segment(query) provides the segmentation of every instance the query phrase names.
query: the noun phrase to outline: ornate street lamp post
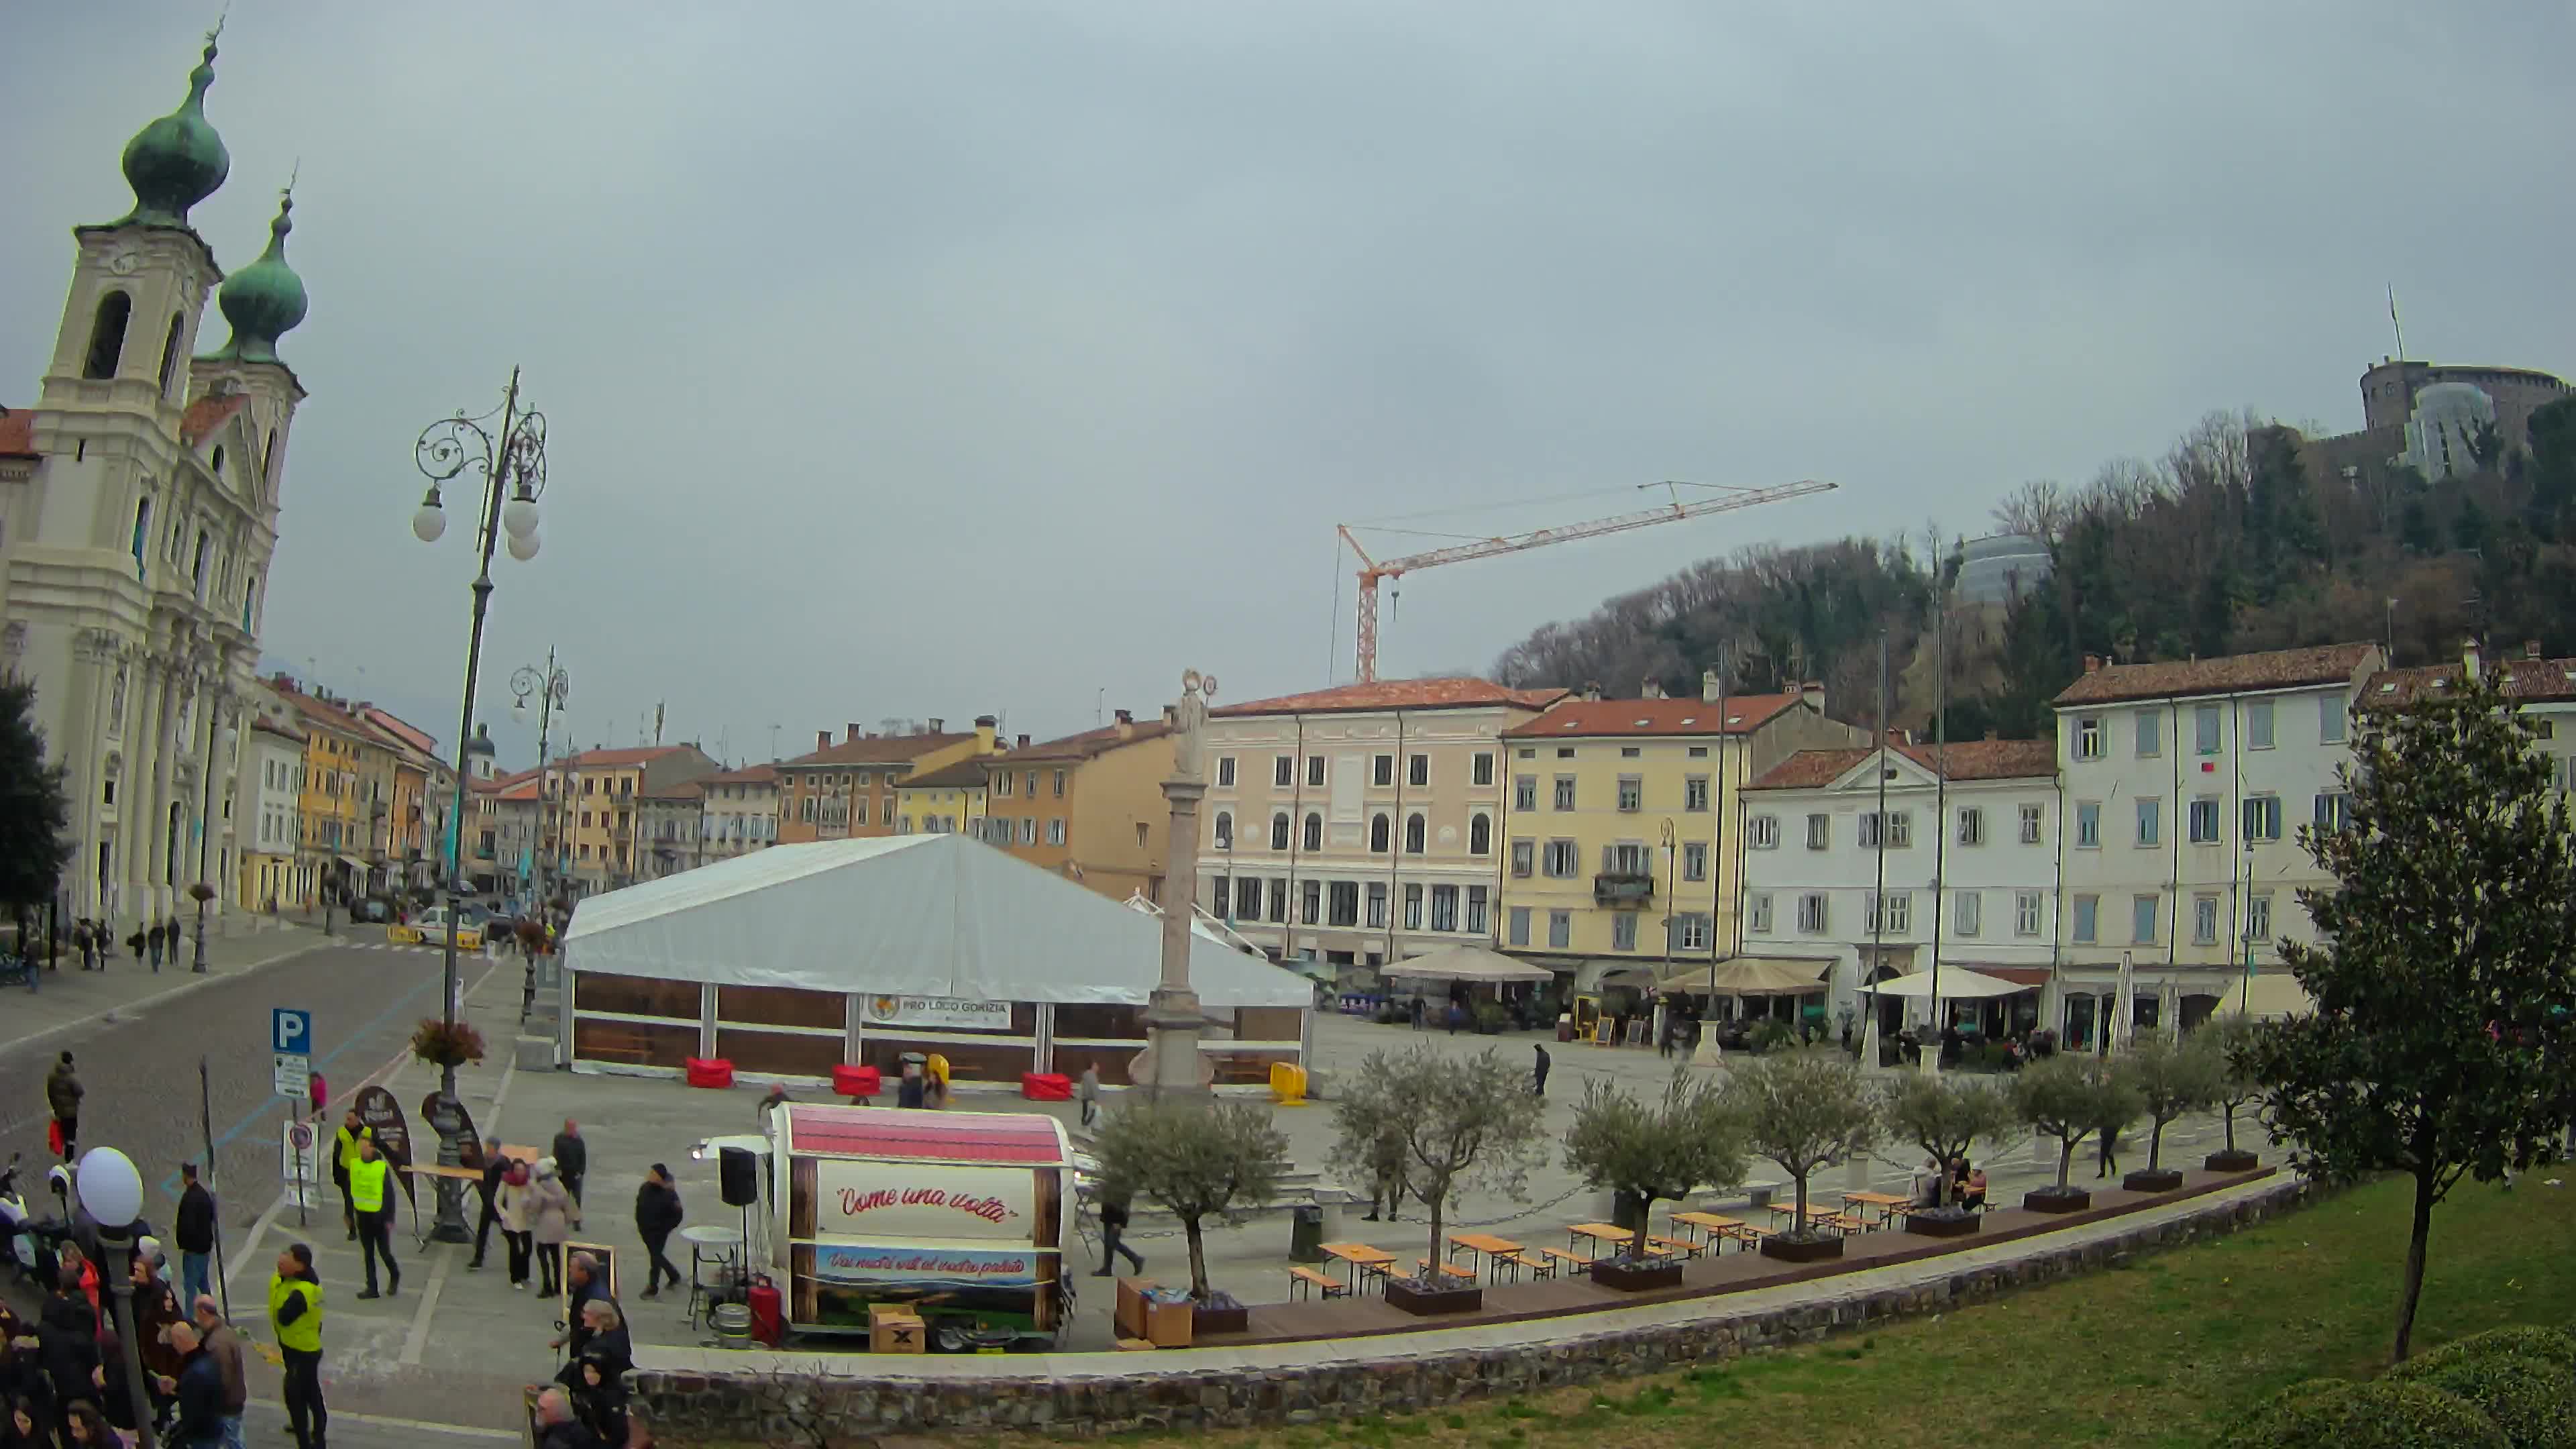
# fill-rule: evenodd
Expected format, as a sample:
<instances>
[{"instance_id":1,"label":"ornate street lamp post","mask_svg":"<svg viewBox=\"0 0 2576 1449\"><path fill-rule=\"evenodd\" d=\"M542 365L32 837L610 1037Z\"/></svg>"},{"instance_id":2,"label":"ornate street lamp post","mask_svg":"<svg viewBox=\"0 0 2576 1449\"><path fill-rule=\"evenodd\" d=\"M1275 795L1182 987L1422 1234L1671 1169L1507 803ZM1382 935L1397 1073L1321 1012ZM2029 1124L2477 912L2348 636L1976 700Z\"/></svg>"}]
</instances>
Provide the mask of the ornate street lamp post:
<instances>
[{"instance_id":1,"label":"ornate street lamp post","mask_svg":"<svg viewBox=\"0 0 2576 1449\"><path fill-rule=\"evenodd\" d=\"M492 582L492 554L505 535L510 556L523 562L534 559L540 546L538 501L545 484L545 418L540 412L518 409L519 371L514 367L500 410L474 418L460 412L425 429L416 443L416 463L431 484L412 521L414 534L424 543L436 543L447 526L439 486L472 469L482 473L483 495L476 519L477 574L471 586L472 610L457 746L456 781L451 818L462 821L471 766L469 757L481 648ZM442 886L448 924L443 951L442 1013L451 1033L460 1007L456 928L462 828L449 835ZM461 1166L459 1137L463 1118L457 1101L455 1064L442 1063L438 1108L432 1124L439 1134L438 1164L450 1168ZM458 1178L440 1176L433 1238L453 1244L470 1240Z\"/></svg>"},{"instance_id":2,"label":"ornate street lamp post","mask_svg":"<svg viewBox=\"0 0 2576 1449\"><path fill-rule=\"evenodd\" d=\"M138 1426L148 1426L154 1421L140 1357L133 1306L132 1259L137 1247L133 1231L142 1207L142 1186L137 1169L126 1155L113 1147L94 1147L80 1157L74 1181L79 1202L96 1224L110 1302L133 1420Z\"/></svg>"},{"instance_id":3,"label":"ornate street lamp post","mask_svg":"<svg viewBox=\"0 0 2576 1449\"><path fill-rule=\"evenodd\" d=\"M524 721L531 696L538 699L539 737L536 754L539 766L539 816L536 839L531 851L533 883L541 923L547 919L548 909L545 888L544 834L546 827L545 774L551 717L556 708L568 702L569 681L567 672L557 666L555 651L550 648L544 671L525 665L513 673L510 684L514 695L513 716Z\"/></svg>"}]
</instances>

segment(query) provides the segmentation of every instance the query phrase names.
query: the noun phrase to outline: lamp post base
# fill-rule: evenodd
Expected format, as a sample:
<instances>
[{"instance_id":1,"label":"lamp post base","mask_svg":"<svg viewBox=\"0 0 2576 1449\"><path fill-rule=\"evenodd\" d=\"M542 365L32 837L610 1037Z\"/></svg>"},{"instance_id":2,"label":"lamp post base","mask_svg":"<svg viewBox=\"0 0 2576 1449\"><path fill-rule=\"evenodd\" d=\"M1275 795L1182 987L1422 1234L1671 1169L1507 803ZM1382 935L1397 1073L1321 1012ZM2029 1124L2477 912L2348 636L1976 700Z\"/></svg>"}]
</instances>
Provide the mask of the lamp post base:
<instances>
[{"instance_id":1,"label":"lamp post base","mask_svg":"<svg viewBox=\"0 0 2576 1449\"><path fill-rule=\"evenodd\" d=\"M470 1243L474 1237L464 1214L464 1181L443 1174L435 1180L436 1213L429 1233L430 1241L455 1244ZM426 1105L432 1110L424 1113L439 1136L437 1163L442 1169L463 1167L456 1127L462 1121L461 1108L450 1087Z\"/></svg>"}]
</instances>

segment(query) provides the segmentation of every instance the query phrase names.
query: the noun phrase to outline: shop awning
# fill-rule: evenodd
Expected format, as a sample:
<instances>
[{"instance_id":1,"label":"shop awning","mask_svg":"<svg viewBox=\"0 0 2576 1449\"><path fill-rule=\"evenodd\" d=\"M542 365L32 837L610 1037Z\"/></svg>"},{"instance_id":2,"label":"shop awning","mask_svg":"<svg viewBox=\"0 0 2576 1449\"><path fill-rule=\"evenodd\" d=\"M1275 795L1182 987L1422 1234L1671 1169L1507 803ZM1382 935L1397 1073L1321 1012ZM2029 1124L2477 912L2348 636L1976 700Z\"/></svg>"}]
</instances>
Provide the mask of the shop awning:
<instances>
[{"instance_id":1,"label":"shop awning","mask_svg":"<svg viewBox=\"0 0 2576 1449\"><path fill-rule=\"evenodd\" d=\"M1677 970L1657 984L1660 991L1696 995L1755 996L1798 995L1824 990L1823 975L1832 963L1823 959L1740 956L1717 962L1713 967L1694 967Z\"/></svg>"},{"instance_id":2,"label":"shop awning","mask_svg":"<svg viewBox=\"0 0 2576 1449\"><path fill-rule=\"evenodd\" d=\"M369 868L364 861L356 857L344 854L338 857L341 862L352 869L363 872Z\"/></svg>"},{"instance_id":3,"label":"shop awning","mask_svg":"<svg viewBox=\"0 0 2576 1449\"><path fill-rule=\"evenodd\" d=\"M2042 987L2048 984L2053 974L2052 968L2045 966L2012 966L1973 962L1945 962L1942 969L1945 976L1952 970L1966 969L2025 987Z\"/></svg>"},{"instance_id":4,"label":"shop awning","mask_svg":"<svg viewBox=\"0 0 2576 1449\"><path fill-rule=\"evenodd\" d=\"M1482 983L1543 983L1553 981L1555 973L1544 967L1526 964L1495 952L1471 945L1455 945L1378 968L1380 976L1396 979Z\"/></svg>"},{"instance_id":5,"label":"shop awning","mask_svg":"<svg viewBox=\"0 0 2576 1449\"><path fill-rule=\"evenodd\" d=\"M2037 988L1958 966L1944 965L1938 974L1939 997L1946 1000L1965 1000L2007 995ZM1889 996L1918 999L1932 997L1934 988L1934 972L1925 970L1863 986L1862 991Z\"/></svg>"},{"instance_id":6,"label":"shop awning","mask_svg":"<svg viewBox=\"0 0 2576 1449\"><path fill-rule=\"evenodd\" d=\"M2237 978L2213 1013L2213 1019L2246 1014L2250 989L2251 1015L2258 1020L2310 1014L2315 1008L2314 1000L2293 976L2283 971Z\"/></svg>"}]
</instances>

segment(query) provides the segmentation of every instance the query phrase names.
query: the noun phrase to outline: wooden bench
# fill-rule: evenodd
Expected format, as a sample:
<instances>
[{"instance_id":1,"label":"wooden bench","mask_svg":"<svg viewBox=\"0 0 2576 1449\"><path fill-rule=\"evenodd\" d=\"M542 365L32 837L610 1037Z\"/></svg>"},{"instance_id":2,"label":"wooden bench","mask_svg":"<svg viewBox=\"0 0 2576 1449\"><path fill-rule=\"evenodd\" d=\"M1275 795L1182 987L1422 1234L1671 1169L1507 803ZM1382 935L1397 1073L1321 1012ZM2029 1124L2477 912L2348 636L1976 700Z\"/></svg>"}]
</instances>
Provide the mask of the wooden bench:
<instances>
[{"instance_id":1,"label":"wooden bench","mask_svg":"<svg viewBox=\"0 0 2576 1449\"><path fill-rule=\"evenodd\" d=\"M1347 1295L1350 1290L1341 1283L1326 1274L1304 1266L1293 1266L1288 1271L1291 1278L1291 1301L1297 1301L1301 1288L1310 1297L1318 1293L1326 1299Z\"/></svg>"},{"instance_id":2,"label":"wooden bench","mask_svg":"<svg viewBox=\"0 0 2576 1449\"><path fill-rule=\"evenodd\" d=\"M1846 1212L1823 1214L1811 1214L1810 1221L1837 1229L1847 1236L1865 1232L1868 1225L1863 1217Z\"/></svg>"},{"instance_id":3,"label":"wooden bench","mask_svg":"<svg viewBox=\"0 0 2576 1449\"><path fill-rule=\"evenodd\" d=\"M1500 1261L1528 1270L1533 1281L1552 1278L1558 1270L1558 1264L1550 1257L1537 1256L1526 1250L1500 1256ZM1539 1253L1563 1257L1568 1256L1548 1249L1539 1249Z\"/></svg>"},{"instance_id":4,"label":"wooden bench","mask_svg":"<svg viewBox=\"0 0 2576 1449\"><path fill-rule=\"evenodd\" d=\"M1582 1270L1588 1268L1588 1260L1567 1251L1544 1247L1535 1250L1557 1269Z\"/></svg>"},{"instance_id":5,"label":"wooden bench","mask_svg":"<svg viewBox=\"0 0 2576 1449\"><path fill-rule=\"evenodd\" d=\"M1431 1278L1435 1272L1441 1276L1472 1285L1476 1279L1475 1271L1444 1261L1435 1262L1427 1257L1415 1259L1416 1277Z\"/></svg>"},{"instance_id":6,"label":"wooden bench","mask_svg":"<svg viewBox=\"0 0 2576 1449\"><path fill-rule=\"evenodd\" d=\"M1648 1246L1668 1256L1677 1255L1687 1259L1694 1259L1705 1250L1700 1244L1686 1240L1649 1236L1647 1240Z\"/></svg>"}]
</instances>

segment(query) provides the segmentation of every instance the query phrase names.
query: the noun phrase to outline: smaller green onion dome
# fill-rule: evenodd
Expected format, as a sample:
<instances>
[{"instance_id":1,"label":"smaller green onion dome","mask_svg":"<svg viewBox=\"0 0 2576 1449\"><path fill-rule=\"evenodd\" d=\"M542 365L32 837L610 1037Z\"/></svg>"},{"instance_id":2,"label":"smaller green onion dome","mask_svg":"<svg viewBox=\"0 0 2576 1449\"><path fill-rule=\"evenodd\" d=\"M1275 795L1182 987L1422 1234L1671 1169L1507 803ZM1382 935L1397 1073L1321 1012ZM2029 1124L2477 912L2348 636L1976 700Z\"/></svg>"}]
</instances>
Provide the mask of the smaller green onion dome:
<instances>
[{"instance_id":1,"label":"smaller green onion dome","mask_svg":"<svg viewBox=\"0 0 2576 1449\"><path fill-rule=\"evenodd\" d=\"M218 303L232 330L231 338L215 358L251 362L279 362L275 344L306 317L308 302L304 284L285 259L285 241L291 229L291 192L282 196L279 211L271 226L272 241L258 260L225 278L218 292Z\"/></svg>"},{"instance_id":2,"label":"smaller green onion dome","mask_svg":"<svg viewBox=\"0 0 2576 1449\"><path fill-rule=\"evenodd\" d=\"M189 95L175 111L148 124L129 141L122 154L122 170L134 193L137 205L118 225L136 224L187 227L189 209L218 189L229 174L229 155L222 141L204 114L204 98L215 77L212 64L218 50L210 33L200 65L191 74Z\"/></svg>"}]
</instances>

